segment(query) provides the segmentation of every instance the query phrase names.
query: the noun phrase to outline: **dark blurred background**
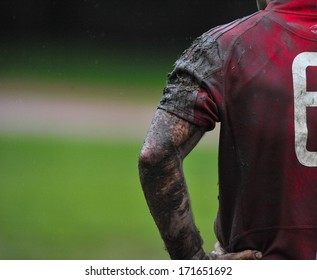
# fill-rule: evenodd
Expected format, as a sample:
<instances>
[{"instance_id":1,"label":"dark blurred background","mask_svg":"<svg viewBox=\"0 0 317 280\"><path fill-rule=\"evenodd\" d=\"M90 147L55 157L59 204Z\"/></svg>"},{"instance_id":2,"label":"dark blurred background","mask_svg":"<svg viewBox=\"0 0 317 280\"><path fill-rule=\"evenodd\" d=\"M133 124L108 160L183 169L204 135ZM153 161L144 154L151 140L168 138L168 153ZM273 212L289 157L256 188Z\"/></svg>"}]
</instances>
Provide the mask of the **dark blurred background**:
<instances>
[{"instance_id":1,"label":"dark blurred background","mask_svg":"<svg viewBox=\"0 0 317 280\"><path fill-rule=\"evenodd\" d=\"M169 47L167 46L184 44L214 26L228 22L236 18L247 15L256 11L255 0L173 0L147 1L143 0L135 1L119 0L113 1L89 0L2 0L0 4L0 34L2 42L36 43L81 43L102 46L112 44L124 46Z\"/></svg>"},{"instance_id":2,"label":"dark blurred background","mask_svg":"<svg viewBox=\"0 0 317 280\"><path fill-rule=\"evenodd\" d=\"M196 37L213 27L256 12L256 0L162 0L158 1L90 0L1 0L0 5L0 231L0 259L164 259L168 257L145 201L138 177L137 160L142 143L166 82L167 73L172 69L174 61ZM215 242L213 222L217 209L217 150L219 126L186 158L184 169L191 196L196 223L203 237L206 250L211 251Z\"/></svg>"},{"instance_id":3,"label":"dark blurred background","mask_svg":"<svg viewBox=\"0 0 317 280\"><path fill-rule=\"evenodd\" d=\"M0 4L0 80L14 79L39 81L50 80L66 82L87 83L98 85L111 84L132 87L162 88L165 83L165 78L177 57L184 51L196 37L213 27L256 12L256 0L189 0L131 1L121 0L113 1L91 0L2 0Z\"/></svg>"}]
</instances>

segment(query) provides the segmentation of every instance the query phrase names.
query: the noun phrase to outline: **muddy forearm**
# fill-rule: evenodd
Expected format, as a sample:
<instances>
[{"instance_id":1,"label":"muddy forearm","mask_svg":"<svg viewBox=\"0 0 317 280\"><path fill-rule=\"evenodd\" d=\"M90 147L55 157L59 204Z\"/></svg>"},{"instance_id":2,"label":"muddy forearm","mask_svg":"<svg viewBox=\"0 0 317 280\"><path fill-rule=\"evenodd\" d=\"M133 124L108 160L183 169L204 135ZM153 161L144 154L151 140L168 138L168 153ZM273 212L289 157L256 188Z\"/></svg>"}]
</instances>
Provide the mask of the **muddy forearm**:
<instances>
[{"instance_id":1,"label":"muddy forearm","mask_svg":"<svg viewBox=\"0 0 317 280\"><path fill-rule=\"evenodd\" d=\"M195 228L190 208L190 204L185 182L179 164L173 161L169 163L174 167L168 167L160 165L142 169L142 184L145 196L152 215L159 229L168 251L172 259L178 259L189 258L201 248L202 243L198 232Z\"/></svg>"},{"instance_id":2,"label":"muddy forearm","mask_svg":"<svg viewBox=\"0 0 317 280\"><path fill-rule=\"evenodd\" d=\"M202 245L202 241L199 233L194 223L186 184L182 168L183 159L202 136L203 132L189 124L163 111L159 111L156 115L151 126L142 150L139 163L140 177L144 193L152 215L158 227L167 249L172 259L185 259L190 258L200 250Z\"/></svg>"}]
</instances>

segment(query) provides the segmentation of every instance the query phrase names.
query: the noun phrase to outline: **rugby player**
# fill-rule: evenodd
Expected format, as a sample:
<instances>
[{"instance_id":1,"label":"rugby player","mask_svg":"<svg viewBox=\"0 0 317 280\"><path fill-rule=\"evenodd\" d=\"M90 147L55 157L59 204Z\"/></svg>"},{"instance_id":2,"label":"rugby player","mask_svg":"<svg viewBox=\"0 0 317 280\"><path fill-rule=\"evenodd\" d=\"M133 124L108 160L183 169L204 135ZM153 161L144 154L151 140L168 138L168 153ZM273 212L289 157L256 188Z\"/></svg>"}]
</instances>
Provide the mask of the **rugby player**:
<instances>
[{"instance_id":1,"label":"rugby player","mask_svg":"<svg viewBox=\"0 0 317 280\"><path fill-rule=\"evenodd\" d=\"M177 61L174 69L169 75L167 85L146 137L139 159L139 170L142 187L151 213L157 225L170 257L176 259L316 259L317 243L317 14L317 0L267 0L257 2L260 11L249 16L212 29L200 36ZM218 242L212 254L204 252L202 238L195 224L182 167L183 161L207 131L212 131L218 121L221 125L219 144L219 206L215 224L215 231Z\"/></svg>"}]
</instances>

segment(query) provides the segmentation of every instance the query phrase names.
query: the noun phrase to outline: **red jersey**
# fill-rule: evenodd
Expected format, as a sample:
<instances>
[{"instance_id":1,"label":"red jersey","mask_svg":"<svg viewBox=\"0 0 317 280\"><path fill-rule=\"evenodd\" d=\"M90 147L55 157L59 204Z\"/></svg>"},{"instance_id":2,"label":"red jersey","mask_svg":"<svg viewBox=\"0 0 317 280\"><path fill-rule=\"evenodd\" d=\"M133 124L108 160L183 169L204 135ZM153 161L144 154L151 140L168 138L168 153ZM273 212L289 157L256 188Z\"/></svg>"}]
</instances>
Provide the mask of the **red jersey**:
<instances>
[{"instance_id":1,"label":"red jersey","mask_svg":"<svg viewBox=\"0 0 317 280\"><path fill-rule=\"evenodd\" d=\"M197 39L175 64L175 68L169 76L169 81L159 107L207 130L213 129L217 121L221 123L219 150L219 208L215 226L216 235L220 242L228 252L235 252L247 249L261 250L264 259L316 259L317 245L317 8L316 1L308 0L273 0L265 10L250 16L210 30Z\"/></svg>"}]
</instances>

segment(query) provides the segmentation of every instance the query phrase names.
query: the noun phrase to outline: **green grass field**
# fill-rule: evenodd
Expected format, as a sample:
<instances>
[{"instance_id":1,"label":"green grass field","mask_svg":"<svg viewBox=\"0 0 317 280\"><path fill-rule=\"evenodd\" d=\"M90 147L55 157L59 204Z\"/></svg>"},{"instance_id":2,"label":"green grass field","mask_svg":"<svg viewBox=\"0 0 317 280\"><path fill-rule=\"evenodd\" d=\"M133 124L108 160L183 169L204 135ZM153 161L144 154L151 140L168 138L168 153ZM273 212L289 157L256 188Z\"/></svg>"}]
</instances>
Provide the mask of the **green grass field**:
<instances>
[{"instance_id":1,"label":"green grass field","mask_svg":"<svg viewBox=\"0 0 317 280\"><path fill-rule=\"evenodd\" d=\"M48 137L15 135L7 137L4 133L0 138L0 259L153 259L168 259L167 255L157 229L147 207L138 178L137 161L142 141L132 141L128 139L110 140ZM120 53L116 50L92 50L38 45L34 47L22 47L7 46L2 49L0 77L2 85L9 81L10 89L21 91L28 85L25 81L50 87L63 83L69 83L70 94L73 99L84 93L76 91L82 85L91 89L84 92L90 97L100 97L109 91L96 91L95 87L118 88L118 92L122 92L121 100L127 103L154 100L157 104L168 73L178 55L138 50L131 52ZM190 191L196 222L205 241L205 250L211 250L214 242L213 223L217 206L217 174L216 151L201 147L192 153L185 161L185 172ZM127 94L122 91L123 87L130 88ZM118 96L109 95L105 98L118 98ZM31 86L26 92L32 92ZM43 96L49 94L43 91Z\"/></svg>"},{"instance_id":2,"label":"green grass field","mask_svg":"<svg viewBox=\"0 0 317 280\"><path fill-rule=\"evenodd\" d=\"M0 141L0 225L0 259L164 259L168 258L156 228L147 208L138 179L137 160L141 144L136 142L66 139L35 137L17 137L1 136ZM196 150L186 159L185 168L197 224L205 240L205 250L210 250L214 241L213 230L213 221L215 213L217 185L216 152L201 148Z\"/></svg>"}]
</instances>

